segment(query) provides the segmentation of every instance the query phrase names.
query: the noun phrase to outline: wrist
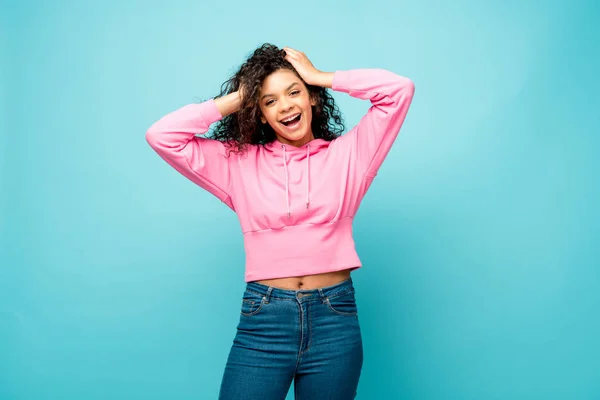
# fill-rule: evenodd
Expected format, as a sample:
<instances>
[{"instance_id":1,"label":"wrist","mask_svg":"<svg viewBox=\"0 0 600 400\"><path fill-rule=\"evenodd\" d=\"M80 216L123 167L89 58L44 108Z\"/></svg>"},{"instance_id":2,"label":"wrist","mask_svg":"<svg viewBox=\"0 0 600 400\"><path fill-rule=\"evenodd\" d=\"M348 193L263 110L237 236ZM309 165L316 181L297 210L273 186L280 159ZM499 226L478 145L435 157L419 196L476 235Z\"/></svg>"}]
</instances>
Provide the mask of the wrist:
<instances>
[{"instance_id":1,"label":"wrist","mask_svg":"<svg viewBox=\"0 0 600 400\"><path fill-rule=\"evenodd\" d=\"M328 88L332 87L334 73L332 72L325 72L319 71L312 80L311 84L313 85L320 86Z\"/></svg>"},{"instance_id":2,"label":"wrist","mask_svg":"<svg viewBox=\"0 0 600 400\"><path fill-rule=\"evenodd\" d=\"M223 117L233 113L239 111L241 104L241 97L239 92L233 92L223 97L214 100L219 111Z\"/></svg>"}]
</instances>

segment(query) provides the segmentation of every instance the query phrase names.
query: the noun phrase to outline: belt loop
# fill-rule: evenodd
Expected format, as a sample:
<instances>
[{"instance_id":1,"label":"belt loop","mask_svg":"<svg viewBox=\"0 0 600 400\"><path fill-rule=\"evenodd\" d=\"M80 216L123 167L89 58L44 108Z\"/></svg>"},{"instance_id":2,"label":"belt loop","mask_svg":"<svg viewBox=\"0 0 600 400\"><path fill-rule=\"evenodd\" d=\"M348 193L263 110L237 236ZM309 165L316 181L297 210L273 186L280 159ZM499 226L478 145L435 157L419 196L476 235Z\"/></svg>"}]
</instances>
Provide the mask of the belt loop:
<instances>
[{"instance_id":1,"label":"belt loop","mask_svg":"<svg viewBox=\"0 0 600 400\"><path fill-rule=\"evenodd\" d=\"M273 287L268 287L267 292L265 296L265 303L269 303L270 297L273 290Z\"/></svg>"},{"instance_id":2,"label":"belt loop","mask_svg":"<svg viewBox=\"0 0 600 400\"><path fill-rule=\"evenodd\" d=\"M325 303L326 299L326 297L322 289L323 288L318 288L318 291L320 295L322 303Z\"/></svg>"}]
</instances>

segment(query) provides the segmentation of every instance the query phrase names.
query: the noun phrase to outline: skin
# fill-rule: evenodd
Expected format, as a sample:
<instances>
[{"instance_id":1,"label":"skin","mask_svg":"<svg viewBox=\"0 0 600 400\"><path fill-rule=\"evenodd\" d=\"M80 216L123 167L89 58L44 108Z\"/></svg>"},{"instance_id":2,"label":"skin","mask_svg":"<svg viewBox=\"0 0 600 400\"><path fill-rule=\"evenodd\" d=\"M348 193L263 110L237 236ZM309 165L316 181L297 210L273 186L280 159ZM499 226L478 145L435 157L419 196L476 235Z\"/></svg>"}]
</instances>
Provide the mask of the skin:
<instances>
[{"instance_id":1,"label":"skin","mask_svg":"<svg viewBox=\"0 0 600 400\"><path fill-rule=\"evenodd\" d=\"M290 62L302 79L298 79L297 75L288 70L280 70L273 73L266 78L262 84L259 96L259 105L261 112L261 122L269 124L274 129L278 142L298 147L302 146L314 139L311 128L312 112L311 106L315 105L315 100L310 98L309 93L304 83L331 88L334 73L320 71L316 69L304 53L284 46L286 53L285 59ZM265 285L289 290L312 289L334 285L350 278L350 270L346 269L341 271L312 275L257 281ZM243 90L236 92L215 100L216 106L224 117L239 110L243 94ZM285 117L302 112L301 124L300 128L292 132L286 130L279 121Z\"/></svg>"}]
</instances>

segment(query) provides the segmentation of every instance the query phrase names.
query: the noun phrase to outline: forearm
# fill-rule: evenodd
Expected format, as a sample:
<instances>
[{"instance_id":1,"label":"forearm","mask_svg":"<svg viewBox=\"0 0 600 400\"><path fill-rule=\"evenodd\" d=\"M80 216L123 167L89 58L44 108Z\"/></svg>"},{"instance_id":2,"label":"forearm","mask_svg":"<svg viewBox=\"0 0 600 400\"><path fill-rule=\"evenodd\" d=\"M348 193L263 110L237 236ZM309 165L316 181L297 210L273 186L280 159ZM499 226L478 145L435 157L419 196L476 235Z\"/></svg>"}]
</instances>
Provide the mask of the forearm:
<instances>
[{"instance_id":1,"label":"forearm","mask_svg":"<svg viewBox=\"0 0 600 400\"><path fill-rule=\"evenodd\" d=\"M216 103L217 108L223 117L233 113L239 111L241 104L241 99L238 91L237 91L224 96L214 99L215 105Z\"/></svg>"},{"instance_id":2,"label":"forearm","mask_svg":"<svg viewBox=\"0 0 600 400\"><path fill-rule=\"evenodd\" d=\"M333 72L320 72L311 80L310 84L327 88L331 88L333 80L334 74Z\"/></svg>"}]
</instances>

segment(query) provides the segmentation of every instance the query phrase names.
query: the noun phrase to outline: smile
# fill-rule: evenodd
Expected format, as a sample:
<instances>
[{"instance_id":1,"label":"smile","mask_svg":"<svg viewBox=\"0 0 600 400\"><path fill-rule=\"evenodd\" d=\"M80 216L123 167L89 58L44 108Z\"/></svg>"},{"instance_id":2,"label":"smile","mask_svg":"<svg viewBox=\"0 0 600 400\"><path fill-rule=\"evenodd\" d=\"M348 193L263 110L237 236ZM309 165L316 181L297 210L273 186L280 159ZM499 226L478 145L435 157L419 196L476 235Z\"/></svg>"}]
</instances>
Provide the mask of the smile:
<instances>
[{"instance_id":1,"label":"smile","mask_svg":"<svg viewBox=\"0 0 600 400\"><path fill-rule=\"evenodd\" d=\"M301 120L302 114L299 113L282 120L279 122L284 126L289 129L293 129L299 126Z\"/></svg>"}]
</instances>

